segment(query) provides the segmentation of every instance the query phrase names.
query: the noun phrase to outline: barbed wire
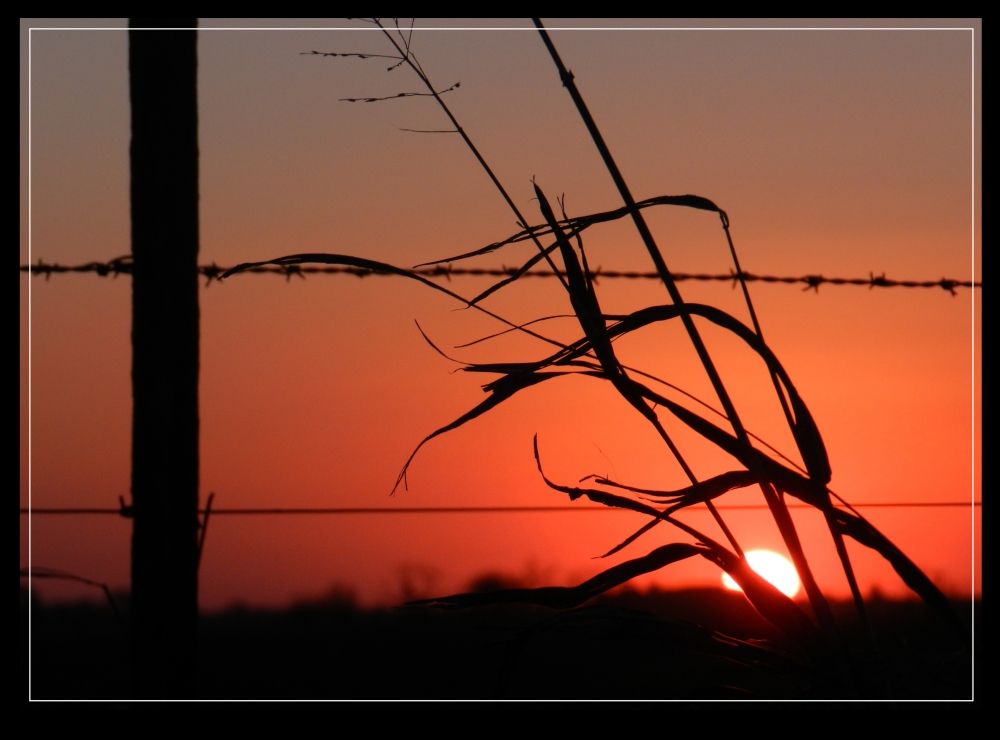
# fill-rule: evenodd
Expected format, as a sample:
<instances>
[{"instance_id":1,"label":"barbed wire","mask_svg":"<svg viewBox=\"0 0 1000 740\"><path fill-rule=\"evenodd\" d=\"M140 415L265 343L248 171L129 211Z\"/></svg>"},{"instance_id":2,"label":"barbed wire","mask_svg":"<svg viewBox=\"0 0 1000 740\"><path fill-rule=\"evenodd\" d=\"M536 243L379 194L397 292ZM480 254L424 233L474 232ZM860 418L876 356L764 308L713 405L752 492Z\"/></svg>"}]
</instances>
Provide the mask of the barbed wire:
<instances>
[{"instance_id":1,"label":"barbed wire","mask_svg":"<svg viewBox=\"0 0 1000 740\"><path fill-rule=\"evenodd\" d=\"M956 295L956 288L982 288L982 281L966 281L947 278L923 281L893 279L872 273L866 278L826 277L822 275L780 276L731 271L725 274L687 273L679 272L671 273L676 281L698 281L731 282L735 286L741 277L748 282L802 284L805 290L818 290L820 285L850 285L886 288L940 288ZM81 273L94 273L103 277L133 274L133 266L130 255L105 262L91 262L74 265L63 265L39 260L36 264L20 265L20 271L45 276L47 280L54 274ZM296 276L303 279L310 274L345 274L363 278L371 276L393 276L398 274L351 267L329 266L305 267L296 265L282 266L256 266L243 271L249 273L282 275L289 281ZM409 274L427 277L480 276L508 277L517 273L517 268L460 268L449 265L439 265L431 267L409 270ZM657 272L607 270L599 267L590 274L595 283L601 279L660 279ZM214 263L197 266L198 274L206 278L206 285L210 284L231 268L219 266ZM565 277L564 271L534 270L524 273L523 277L542 278Z\"/></svg>"},{"instance_id":2,"label":"barbed wire","mask_svg":"<svg viewBox=\"0 0 1000 740\"><path fill-rule=\"evenodd\" d=\"M580 506L552 505L548 506L415 507L386 508L378 507L292 507L236 508L211 508L211 515L337 515L478 513L521 513L583 511L623 512L628 510L587 505ZM133 515L132 507L123 503L117 508L106 507L76 508L20 508L20 515L115 515L131 519ZM981 502L879 502L851 504L855 508L932 508L981 507ZM766 504L721 504L715 508L730 510L765 510L769 508ZM814 508L807 504L789 503L788 508ZM695 505L687 509L703 509L705 505ZM201 516L207 512L204 508L197 511Z\"/></svg>"}]
</instances>

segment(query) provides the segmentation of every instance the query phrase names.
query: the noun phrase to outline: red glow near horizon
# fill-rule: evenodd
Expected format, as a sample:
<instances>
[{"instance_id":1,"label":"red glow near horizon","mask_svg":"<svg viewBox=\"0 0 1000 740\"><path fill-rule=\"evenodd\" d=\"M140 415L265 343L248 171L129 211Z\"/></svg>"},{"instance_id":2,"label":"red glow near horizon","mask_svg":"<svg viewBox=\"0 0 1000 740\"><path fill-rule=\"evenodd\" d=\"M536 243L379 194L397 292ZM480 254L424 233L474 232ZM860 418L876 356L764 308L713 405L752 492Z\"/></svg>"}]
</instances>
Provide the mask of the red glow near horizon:
<instances>
[{"instance_id":1,"label":"red glow near horizon","mask_svg":"<svg viewBox=\"0 0 1000 740\"><path fill-rule=\"evenodd\" d=\"M970 194L969 34L870 32L565 32L552 33L636 198L695 192L727 210L743 269L760 274L981 278L970 210L981 213L978 190ZM547 476L567 486L596 473L636 487L675 490L689 483L657 435L608 385L589 377L560 378L535 387L421 448L409 472L409 487L388 495L399 469L420 439L480 404L489 375L462 372L427 346L413 320L445 351L469 362L531 361L550 348L515 334L453 350L504 327L414 283L394 278L241 276L201 290L201 487L219 508L541 506L570 503L540 481L530 445L537 433ZM406 266L479 248L514 233L510 211L457 136L408 134L398 128L441 130L441 112L422 99L351 105L338 99L409 91L414 80L377 63L299 55L308 48L357 51L376 36L352 31L216 32L199 35L201 262L228 265L310 251L349 254ZM851 502L969 502L980 497L981 297L969 290L876 289L753 283L749 286L764 334L814 415L830 455L833 488ZM281 605L343 587L368 604L398 603L404 591L430 596L460 590L484 571L520 575L537 585L570 585L684 535L661 525L608 561L593 560L642 526L636 513L581 513L212 518L200 572L202 606ZM131 428L129 278L58 275L31 283L31 505L39 507L107 507L128 496ZM32 36L31 259L71 265L129 252L129 125L126 34L53 31ZM565 191L569 216L617 208L621 201L536 35L525 33L420 31L414 35L422 64L443 87L462 81L447 97L461 123L531 223L539 218L530 177L552 197ZM981 593L981 509L864 509L864 514L949 594ZM32 518L31 562L126 589L129 579L129 521L121 518ZM795 448L764 365L724 332L699 320L702 334L746 426L795 459ZM726 274L732 265L716 214L652 208L646 217L671 270ZM623 362L660 376L717 406L717 399L682 328L661 325L615 343ZM556 280L525 280L487 300L490 309L518 323L572 310ZM596 225L584 235L591 266L647 272L650 260L630 223ZM791 510L819 585L835 598L850 594L826 525L817 511ZM603 309L619 313L669 301L654 281L601 280L597 287ZM891 565L851 540L847 545L863 590L910 596ZM786 551L767 510L723 510L738 540L767 551ZM701 479L740 466L670 418L668 429ZM21 507L28 506L28 277L21 275ZM717 587L719 571L700 557L638 579L642 587ZM750 324L741 293L729 284L678 283L686 301L715 305ZM535 247L520 243L467 266L497 267L523 263ZM28 262L27 137L22 135L21 262ZM708 511L690 508L677 518L724 541ZM564 341L578 338L580 325L561 319L538 325ZM468 297L486 288L487 278L454 278L447 286ZM73 585L42 583L41 592L61 599L89 595ZM761 504L760 492L745 488L718 503ZM27 131L26 43L22 53L22 131ZM28 518L21 517L21 564L28 563Z\"/></svg>"}]
</instances>

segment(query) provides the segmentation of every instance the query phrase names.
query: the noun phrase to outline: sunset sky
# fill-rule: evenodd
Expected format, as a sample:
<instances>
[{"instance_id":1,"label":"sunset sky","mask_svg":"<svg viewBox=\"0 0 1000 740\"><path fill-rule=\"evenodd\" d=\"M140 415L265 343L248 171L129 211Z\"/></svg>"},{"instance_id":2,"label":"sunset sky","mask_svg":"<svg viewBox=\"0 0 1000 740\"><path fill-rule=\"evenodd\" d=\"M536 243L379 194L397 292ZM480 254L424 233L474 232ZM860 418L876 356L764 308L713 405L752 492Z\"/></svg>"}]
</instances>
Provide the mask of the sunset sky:
<instances>
[{"instance_id":1,"label":"sunset sky","mask_svg":"<svg viewBox=\"0 0 1000 740\"><path fill-rule=\"evenodd\" d=\"M761 274L980 280L980 21L918 22L971 30L916 30L916 22L866 23L914 30L872 30L842 21L809 23L838 29L750 29L752 22L647 21L644 29L593 29L594 22L545 20L559 49L636 198L693 192L725 208L744 270ZM680 488L686 480L650 427L605 384L587 378L563 378L525 391L490 413L425 445L410 468L409 487L389 495L400 468L421 438L481 402L483 376L465 373L426 345L413 321L453 357L476 362L538 360L546 346L512 335L464 349L451 349L503 327L415 283L390 277L313 276L305 280L244 274L201 290L201 492L219 507L400 507L560 505L569 501L540 480L531 451L536 432L547 476L568 485L593 472L644 488ZM458 135L401 132L450 126L429 98L351 104L340 99L420 91L416 76L381 59L319 58L304 51L391 53L381 33L352 20L309 20L335 30L263 30L304 26L301 20L201 20L199 38L201 262L228 265L304 252L351 254L407 267L481 247L518 231L512 213ZM815 416L831 457L833 490L852 502L980 501L980 291L882 288L752 284L750 288L764 333ZM352 591L366 604L398 603L405 595L452 593L483 572L503 572L548 584L569 584L684 535L662 525L609 561L592 560L644 523L636 513L598 512L241 517L212 518L201 568L201 606L284 605L336 589ZM21 259L73 264L130 253L128 39L124 30L35 30L28 27L126 27L125 19L21 19ZM108 507L129 496L131 414L130 279L77 275L30 279L21 273L21 504L39 507ZM569 216L618 208L622 202L529 19L492 22L417 21L412 48L438 89L462 83L444 98L528 220L540 222L531 178L553 199L564 193ZM957 507L861 510L944 590L955 595L981 591L980 511ZM32 563L128 588L130 524L119 517L35 517L31 520ZM704 325L703 334L748 427L788 454L795 450L763 364L722 332ZM646 215L672 271L726 273L732 267L718 218L707 212L661 208ZM622 358L718 405L681 326L647 329L615 345ZM487 307L516 322L571 311L566 295L554 280L526 280L490 299ZM624 221L588 230L585 241L592 266L646 271L653 267L633 227ZM820 514L793 511L821 586L835 597L849 593ZM656 281L603 280L597 288L605 311L622 312L669 301ZM745 548L786 551L767 511L722 512ZM863 588L903 596L906 587L877 554L850 543ZM692 559L642 579L665 588L721 584L715 566ZM729 283L678 283L686 300L717 305L750 323L741 295ZM707 478L734 465L663 416L696 471ZM519 264L535 247L523 244L467 264L485 267ZM51 598L94 598L83 586L37 584ZM454 277L449 288L470 297L487 287L489 278ZM571 320L556 320L545 330L568 341L581 333ZM721 539L707 510L679 517ZM746 489L719 503L763 503L759 490ZM28 563L29 517L20 516L20 561Z\"/></svg>"}]
</instances>

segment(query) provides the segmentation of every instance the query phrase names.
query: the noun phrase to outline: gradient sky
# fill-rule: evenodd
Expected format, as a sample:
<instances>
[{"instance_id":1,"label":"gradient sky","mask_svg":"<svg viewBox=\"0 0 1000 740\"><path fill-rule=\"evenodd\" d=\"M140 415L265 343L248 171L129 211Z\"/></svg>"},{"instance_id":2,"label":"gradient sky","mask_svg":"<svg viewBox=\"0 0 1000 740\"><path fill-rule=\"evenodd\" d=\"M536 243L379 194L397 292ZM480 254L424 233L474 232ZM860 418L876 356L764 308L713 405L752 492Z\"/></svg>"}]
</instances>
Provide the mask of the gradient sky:
<instances>
[{"instance_id":1,"label":"gradient sky","mask_svg":"<svg viewBox=\"0 0 1000 740\"><path fill-rule=\"evenodd\" d=\"M553 30L553 36L636 198L695 192L727 210L744 269L763 274L979 279L979 147L973 143L973 43L969 30L705 30L686 20L687 30ZM540 505L567 503L539 480L530 449L536 431L549 476L568 484L589 473L609 473L635 486L680 487L684 480L648 427L605 386L577 377L532 390L421 450L411 469L409 489L388 495L401 466L419 439L481 401L480 382L428 348L413 323L447 349L499 328L408 280L333 276L296 280L246 274L202 290L201 493L216 492L216 506L336 506L369 507ZM213 30L223 26L302 26L302 21L200 21L201 261L225 265L311 251L351 254L407 266L485 245L516 231L512 214L458 136L400 132L448 127L441 111L423 98L354 105L338 99L419 90L418 81L404 67L387 74L385 61L304 56L309 51L388 53L385 39L351 21L308 21L344 30ZM978 444L980 309L973 292L824 286L816 294L792 285L750 285L765 335L814 413L831 455L834 490L854 502L980 500ZM202 565L201 606L214 609L233 603L279 605L337 588L354 590L365 603L397 602L405 590L453 591L484 571L506 571L555 585L586 577L609 564L592 560L641 524L636 514L580 513L540 514L213 518ZM120 30L31 32L31 208L28 204L28 26L125 26L124 19L21 21L21 263L37 258L69 264L129 253L127 34ZM131 415L129 280L72 275L31 280L31 493L34 506L112 506L128 495ZM552 197L564 193L570 216L617 207L621 202L537 35L526 20L493 23L519 30L416 30L412 48L439 88L462 82L447 102L529 220L539 221L531 177ZM981 591L978 511L869 509L864 513L949 592ZM34 518L31 535L33 562L127 588L130 526L114 517ZM784 450L793 449L763 367L718 331L704 334L748 426ZM672 270L728 272L725 240L712 213L660 209L647 217ZM711 389L681 331L658 328L620 343L620 356L710 399ZM611 269L652 269L635 232L621 222L587 232L590 263ZM493 299L491 308L516 321L569 310L557 282L535 279ZM848 593L819 517L796 511L820 583L834 596ZM28 277L21 275L21 506L28 504ZM657 282L602 281L601 305L615 312L668 301ZM725 515L746 549L783 547L767 512L730 512ZM509 337L453 353L470 361L535 359L539 344ZM852 548L864 587L901 595L905 589L889 567L861 546ZM680 283L685 300L713 303L747 321L740 295L727 284ZM719 582L712 565L687 561L645 579L669 587ZM719 454L668 426L705 477L727 469ZM660 527L621 554L632 558L679 536ZM479 266L511 265L531 254L524 246L480 259ZM471 296L486 286L485 278L454 278L451 288ZM53 599L85 596L77 587L44 584ZM707 512L690 511L686 520L716 535ZM21 516L21 564L27 564L28 522ZM565 320L550 330L567 340L579 333ZM731 503L759 503L760 493L744 492ZM587 22L547 21L550 26L588 26Z\"/></svg>"}]
</instances>

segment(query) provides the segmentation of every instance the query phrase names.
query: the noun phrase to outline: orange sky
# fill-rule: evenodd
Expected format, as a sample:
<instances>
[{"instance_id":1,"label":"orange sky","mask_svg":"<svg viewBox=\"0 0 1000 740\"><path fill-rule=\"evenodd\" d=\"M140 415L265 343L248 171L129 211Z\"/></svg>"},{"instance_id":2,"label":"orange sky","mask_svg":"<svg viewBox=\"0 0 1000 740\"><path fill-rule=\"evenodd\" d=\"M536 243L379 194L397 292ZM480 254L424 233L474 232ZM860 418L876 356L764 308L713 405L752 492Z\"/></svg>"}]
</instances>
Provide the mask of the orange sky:
<instances>
[{"instance_id":1,"label":"orange sky","mask_svg":"<svg viewBox=\"0 0 1000 740\"><path fill-rule=\"evenodd\" d=\"M744 269L759 273L978 279L979 147L973 148L972 33L960 30L556 30L552 34L636 198L696 192L727 209ZM499 328L416 284L393 278L314 277L304 281L246 274L202 290L201 492L215 492L217 507L294 506L409 507L563 504L566 497L544 487L535 470L530 441L537 431L548 475L568 484L590 473L609 473L635 486L681 487L683 476L644 422L599 382L575 377L537 387L422 449L411 468L410 489L388 495L400 467L420 438L481 401L480 378L462 373L423 343L413 319L447 349ZM485 245L517 230L511 212L457 136L404 133L398 128L447 128L443 115L425 98L352 105L337 99L418 90L418 81L403 68L387 74L383 61L301 56L311 50L386 53L386 42L368 30L312 31L207 31L224 23L203 19L200 40L201 261L225 265L309 251L347 253L407 266ZM972 292L823 286L817 295L795 286L752 284L751 290L766 337L814 413L830 453L834 490L855 502L979 500L978 392L980 308ZM440 592L461 588L474 574L497 569L563 584L609 565L591 560L640 525L636 514L576 513L542 514L214 518L209 530L201 577L201 605L283 604L337 587L353 589L366 603L397 602L406 579ZM31 280L31 493L34 506L114 506L128 492L130 421L130 280L73 275ZM70 264L129 253L127 36L123 31L33 31L31 41L31 258ZM530 178L552 197L565 192L570 216L618 207L619 198L536 33L529 30L418 30L413 48L436 85L462 84L447 101L529 220L540 221ZM979 513L953 509L867 509L864 513L949 592L980 591ZM31 531L32 561L126 588L130 527L118 518L34 518ZM718 331L703 333L748 427L786 451L793 449L763 367ZM647 216L671 269L727 273L727 247L713 213L661 209ZM650 330L617 344L621 357L711 400L711 388L679 326ZM586 242L591 263L610 269L652 269L642 244L627 223L592 228ZM556 281L534 279L497 296L490 307L515 321L570 309ZM49 19L21 22L21 263L29 258L27 27L85 24ZM812 512L795 512L821 584L834 596L848 593L827 533ZM605 280L599 286L603 308L617 313L668 300L658 283ZM21 506L28 504L28 277L21 276ZM766 511L725 513L745 549L784 548ZM536 359L544 348L528 340L509 337L453 353L470 361ZM740 295L727 284L680 283L685 300L712 303L747 321ZM862 586L900 595L904 588L887 564L855 546ZM645 580L672 587L719 582L712 565L686 561ZM728 469L719 455L668 424L700 476ZM621 554L634 557L679 536L662 526ZM524 245L480 259L479 266L512 265L531 253ZM450 287L470 297L488 284L482 278L455 278ZM717 535L708 513L691 511L684 520ZM44 584L50 597L79 597L76 587ZM21 564L28 563L28 521L21 516ZM731 503L759 503L759 493L733 493ZM551 331L569 339L579 331L563 321Z\"/></svg>"}]
</instances>

